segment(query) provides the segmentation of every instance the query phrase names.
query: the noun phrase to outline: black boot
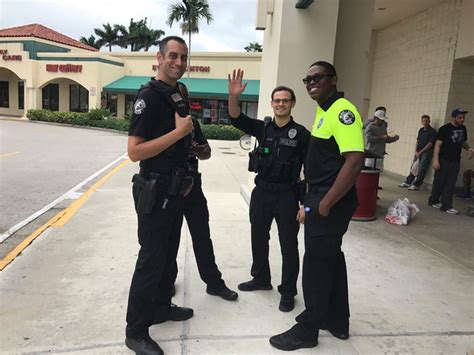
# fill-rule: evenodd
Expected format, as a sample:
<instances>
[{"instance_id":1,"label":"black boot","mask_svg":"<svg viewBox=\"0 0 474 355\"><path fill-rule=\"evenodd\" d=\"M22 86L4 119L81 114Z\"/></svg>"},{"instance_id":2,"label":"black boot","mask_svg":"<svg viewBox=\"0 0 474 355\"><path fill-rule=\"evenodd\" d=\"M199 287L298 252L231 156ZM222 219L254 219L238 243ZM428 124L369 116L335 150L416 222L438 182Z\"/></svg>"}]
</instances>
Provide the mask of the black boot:
<instances>
[{"instance_id":1,"label":"black boot","mask_svg":"<svg viewBox=\"0 0 474 355\"><path fill-rule=\"evenodd\" d=\"M160 310L160 312L155 314L153 321L153 324L159 324L169 320L174 321L184 321L192 317L193 317L193 309L184 307L180 307L174 304L170 304L169 307Z\"/></svg>"},{"instance_id":2,"label":"black boot","mask_svg":"<svg viewBox=\"0 0 474 355\"><path fill-rule=\"evenodd\" d=\"M251 280L246 282L244 282L238 285L238 289L242 291L246 291L265 290L272 290L272 285L270 284L262 284L258 282L254 279Z\"/></svg>"},{"instance_id":3,"label":"black boot","mask_svg":"<svg viewBox=\"0 0 474 355\"><path fill-rule=\"evenodd\" d=\"M235 301L238 297L238 293L230 289L225 285L223 287L218 290L215 290L211 288L207 287L206 292L211 295L218 296L219 296L225 300L231 301Z\"/></svg>"},{"instance_id":4,"label":"black boot","mask_svg":"<svg viewBox=\"0 0 474 355\"><path fill-rule=\"evenodd\" d=\"M273 336L269 340L272 346L278 349L287 351L296 350L302 348L310 348L318 346L318 331L314 332L311 336L306 332L302 330L302 326L296 324L286 332Z\"/></svg>"},{"instance_id":5,"label":"black boot","mask_svg":"<svg viewBox=\"0 0 474 355\"><path fill-rule=\"evenodd\" d=\"M140 355L164 355L164 352L156 342L148 336L140 339L134 339L127 336L125 340L125 345L131 350Z\"/></svg>"},{"instance_id":6,"label":"black boot","mask_svg":"<svg viewBox=\"0 0 474 355\"><path fill-rule=\"evenodd\" d=\"M289 312L293 310L294 308L294 297L292 296L282 295L281 298L279 305L279 310L283 312Z\"/></svg>"}]
</instances>

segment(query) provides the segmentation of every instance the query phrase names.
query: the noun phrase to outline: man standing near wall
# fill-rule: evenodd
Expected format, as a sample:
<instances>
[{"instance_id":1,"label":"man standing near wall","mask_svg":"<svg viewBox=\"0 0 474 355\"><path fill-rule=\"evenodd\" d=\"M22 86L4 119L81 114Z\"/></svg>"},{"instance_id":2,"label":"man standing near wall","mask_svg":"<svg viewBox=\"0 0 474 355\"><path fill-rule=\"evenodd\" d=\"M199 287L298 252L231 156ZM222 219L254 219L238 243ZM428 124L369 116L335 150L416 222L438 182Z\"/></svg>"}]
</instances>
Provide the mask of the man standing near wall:
<instances>
[{"instance_id":1,"label":"man standing near wall","mask_svg":"<svg viewBox=\"0 0 474 355\"><path fill-rule=\"evenodd\" d=\"M436 140L432 165L435 173L431 195L428 202L433 208L438 208L447 213L456 215L460 212L453 208L453 195L458 174L460 167L461 151L463 148L468 151L469 159L472 159L474 151L467 143L467 131L464 125L465 115L469 112L459 108L453 110L451 116L452 118L451 122L446 124L439 128Z\"/></svg>"},{"instance_id":2,"label":"man standing near wall","mask_svg":"<svg viewBox=\"0 0 474 355\"><path fill-rule=\"evenodd\" d=\"M405 181L398 185L400 187L408 187L408 190L414 191L419 189L423 182L432 160L433 154L434 143L436 139L436 130L430 126L430 116L424 114L421 118L422 127L420 128L418 132L415 150L414 162L419 159L419 169L416 176L410 172Z\"/></svg>"},{"instance_id":3,"label":"man standing near wall","mask_svg":"<svg viewBox=\"0 0 474 355\"><path fill-rule=\"evenodd\" d=\"M381 155L387 154L385 150L387 143L391 143L395 142L399 139L399 135L389 136L387 133L387 125L386 121L388 118L383 110L379 110L375 112L373 121L366 126L365 131L366 145L366 149ZM365 158L365 166L378 169L383 172L383 159Z\"/></svg>"},{"instance_id":4,"label":"man standing near wall","mask_svg":"<svg viewBox=\"0 0 474 355\"><path fill-rule=\"evenodd\" d=\"M269 342L275 347L282 350L293 350L318 346L319 329L326 329L335 337L345 340L349 338L349 310L347 276L344 254L341 249L342 240L357 205L357 197L355 182L363 165L364 151L361 116L354 105L343 97L342 93L338 92L336 86L338 78L334 66L327 62L319 61L311 65L303 81L310 97L318 102L315 119L311 134L305 168L308 190L305 200L305 251L303 269L303 288L305 304L305 310L296 318L297 324L284 333L271 337Z\"/></svg>"}]
</instances>

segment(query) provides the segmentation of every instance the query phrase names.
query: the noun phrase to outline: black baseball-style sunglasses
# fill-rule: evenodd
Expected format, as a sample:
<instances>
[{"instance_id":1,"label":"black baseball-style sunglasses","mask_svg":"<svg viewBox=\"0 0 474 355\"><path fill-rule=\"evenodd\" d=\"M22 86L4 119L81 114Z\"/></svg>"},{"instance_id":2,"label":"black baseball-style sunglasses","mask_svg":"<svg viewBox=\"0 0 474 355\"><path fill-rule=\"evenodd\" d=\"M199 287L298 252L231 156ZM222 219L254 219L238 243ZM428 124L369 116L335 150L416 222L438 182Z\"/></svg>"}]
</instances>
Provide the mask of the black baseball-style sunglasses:
<instances>
[{"instance_id":1,"label":"black baseball-style sunglasses","mask_svg":"<svg viewBox=\"0 0 474 355\"><path fill-rule=\"evenodd\" d=\"M314 82L318 82L322 80L325 77L331 77L335 75L333 74L314 74L316 75L308 76L307 76L304 78L302 80L305 85L307 85L314 81Z\"/></svg>"}]
</instances>

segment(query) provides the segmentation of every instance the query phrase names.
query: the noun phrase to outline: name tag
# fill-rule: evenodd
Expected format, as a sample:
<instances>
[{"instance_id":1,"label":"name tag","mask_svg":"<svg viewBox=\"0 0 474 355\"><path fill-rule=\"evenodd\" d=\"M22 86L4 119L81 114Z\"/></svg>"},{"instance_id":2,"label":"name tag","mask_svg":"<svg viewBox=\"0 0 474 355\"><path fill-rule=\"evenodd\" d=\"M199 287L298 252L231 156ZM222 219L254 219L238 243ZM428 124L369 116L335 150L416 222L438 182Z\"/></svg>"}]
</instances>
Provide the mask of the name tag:
<instances>
[{"instance_id":1,"label":"name tag","mask_svg":"<svg viewBox=\"0 0 474 355\"><path fill-rule=\"evenodd\" d=\"M283 146L296 147L297 145L297 140L294 140L286 138L280 138L280 140L279 144Z\"/></svg>"},{"instance_id":2,"label":"name tag","mask_svg":"<svg viewBox=\"0 0 474 355\"><path fill-rule=\"evenodd\" d=\"M171 99L172 98L174 102L178 102L183 100L183 99L180 93L174 93L171 95Z\"/></svg>"}]
</instances>

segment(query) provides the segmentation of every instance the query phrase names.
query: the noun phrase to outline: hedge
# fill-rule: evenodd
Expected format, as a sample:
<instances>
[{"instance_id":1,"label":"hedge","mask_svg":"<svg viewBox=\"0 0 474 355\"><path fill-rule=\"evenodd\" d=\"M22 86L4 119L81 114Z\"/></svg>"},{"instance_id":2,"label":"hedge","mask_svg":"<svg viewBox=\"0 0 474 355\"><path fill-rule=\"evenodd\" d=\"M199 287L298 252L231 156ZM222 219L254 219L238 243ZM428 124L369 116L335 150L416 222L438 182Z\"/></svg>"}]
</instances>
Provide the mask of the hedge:
<instances>
[{"instance_id":1,"label":"hedge","mask_svg":"<svg viewBox=\"0 0 474 355\"><path fill-rule=\"evenodd\" d=\"M96 127L110 129L119 131L128 132L130 121L125 119L107 118L106 116L102 117L100 116L108 113L105 111L99 112L96 110L92 110L88 113L62 112L38 109L32 109L27 111L27 118L33 121L40 121L69 124L77 126ZM232 126L222 125L201 125L201 128L207 139L226 140L238 140L244 133Z\"/></svg>"}]
</instances>

